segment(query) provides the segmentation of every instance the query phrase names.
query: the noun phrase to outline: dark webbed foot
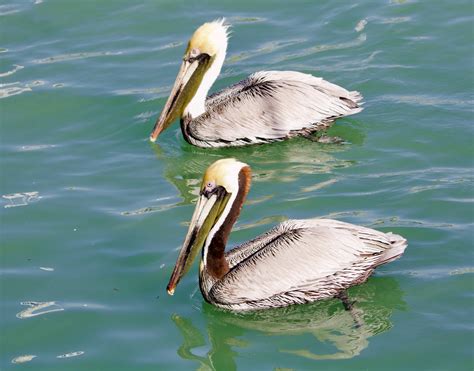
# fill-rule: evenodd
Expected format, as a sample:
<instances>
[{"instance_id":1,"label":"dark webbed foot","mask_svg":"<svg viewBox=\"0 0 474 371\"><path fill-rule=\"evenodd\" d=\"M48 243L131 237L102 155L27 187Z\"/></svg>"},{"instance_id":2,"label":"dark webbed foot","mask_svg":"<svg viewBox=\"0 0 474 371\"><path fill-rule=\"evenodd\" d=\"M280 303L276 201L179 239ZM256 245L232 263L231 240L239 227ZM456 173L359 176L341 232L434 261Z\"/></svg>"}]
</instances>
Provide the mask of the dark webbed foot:
<instances>
[{"instance_id":1,"label":"dark webbed foot","mask_svg":"<svg viewBox=\"0 0 474 371\"><path fill-rule=\"evenodd\" d=\"M344 289L344 291L341 291L337 297L337 298L341 300L344 307L346 311L351 311L353 308L354 303L355 305L355 301L350 301L348 297L347 293Z\"/></svg>"},{"instance_id":2,"label":"dark webbed foot","mask_svg":"<svg viewBox=\"0 0 474 371\"><path fill-rule=\"evenodd\" d=\"M339 293L339 295L335 297L339 299L340 299L346 311L350 312L350 313L354 320L356 328L358 328L362 326L362 322L357 312L354 307L355 301L350 301L347 294L347 291L344 290Z\"/></svg>"}]
</instances>

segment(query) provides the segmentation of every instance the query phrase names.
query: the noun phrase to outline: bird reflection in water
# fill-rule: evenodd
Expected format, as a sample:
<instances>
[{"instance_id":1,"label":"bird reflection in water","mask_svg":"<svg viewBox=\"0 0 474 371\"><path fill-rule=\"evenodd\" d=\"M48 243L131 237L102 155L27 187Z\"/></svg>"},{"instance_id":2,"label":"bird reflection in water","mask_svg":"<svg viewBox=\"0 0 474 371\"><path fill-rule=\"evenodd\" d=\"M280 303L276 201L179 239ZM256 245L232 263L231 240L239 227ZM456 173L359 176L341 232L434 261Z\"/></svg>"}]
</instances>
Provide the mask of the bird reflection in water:
<instances>
[{"instance_id":1,"label":"bird reflection in water","mask_svg":"<svg viewBox=\"0 0 474 371\"><path fill-rule=\"evenodd\" d=\"M180 147L165 142L162 146L155 144L151 146L157 158L164 166L164 177L178 189L181 202L176 205L182 205L191 204L198 195L203 173L209 165L220 158L233 157L250 165L253 169L253 183L281 183L298 182L303 176L320 175L313 180L318 183L331 177L333 170L352 166L355 162L336 155L351 148L351 144L319 144L303 138L296 138L291 140L270 145L251 146L243 148L203 149L185 144ZM352 144L357 145L363 143L363 135L357 128L342 122L341 125L345 135ZM297 188L293 195L298 198ZM300 193L305 193L303 188ZM338 135L337 130L334 135Z\"/></svg>"},{"instance_id":2,"label":"bird reflection in water","mask_svg":"<svg viewBox=\"0 0 474 371\"><path fill-rule=\"evenodd\" d=\"M183 342L178 351L179 357L197 362L200 370L237 369L236 358L240 356L238 348L252 347L252 343L260 342L264 333L263 344L253 344L261 352L265 352L265 348L282 342L267 339L276 336L285 337L286 347L278 349L279 352L314 360L334 360L349 359L357 356L368 347L370 338L390 330L393 325L390 318L394 310L406 310L406 304L402 298L403 294L394 278L388 277L376 277L371 279L364 285L349 289L349 298L355 302L354 307L360 325L356 324L353 313L346 311L338 300L326 300L305 305L299 305L241 314L223 311L204 302L203 312L207 328L208 344L204 333L192 324L191 320L173 314L172 319L183 336ZM200 348L210 348L205 355L196 354ZM308 333L316 338L315 342L308 343ZM257 332L261 336L253 337L251 332ZM274 352L270 348L267 353ZM290 336L292 341L286 341Z\"/></svg>"}]
</instances>

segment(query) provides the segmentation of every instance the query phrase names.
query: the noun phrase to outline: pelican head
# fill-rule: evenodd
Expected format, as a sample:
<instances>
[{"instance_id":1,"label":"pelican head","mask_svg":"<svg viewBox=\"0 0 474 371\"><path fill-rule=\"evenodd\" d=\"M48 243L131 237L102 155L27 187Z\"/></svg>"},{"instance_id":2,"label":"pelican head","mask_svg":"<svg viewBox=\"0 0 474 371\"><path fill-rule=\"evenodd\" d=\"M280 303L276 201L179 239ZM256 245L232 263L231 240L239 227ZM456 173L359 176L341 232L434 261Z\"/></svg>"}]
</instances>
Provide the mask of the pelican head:
<instances>
[{"instance_id":1,"label":"pelican head","mask_svg":"<svg viewBox=\"0 0 474 371\"><path fill-rule=\"evenodd\" d=\"M203 248L203 263L205 268L207 263L207 254L212 243L226 244L229 233L239 214L246 195L249 191L251 174L249 166L234 159L223 159L215 162L205 172L200 190L200 194L190 224L188 231L169 282L167 288L168 293L172 296L179 281L189 270L198 252ZM212 241L218 235L217 241Z\"/></svg>"},{"instance_id":2,"label":"pelican head","mask_svg":"<svg viewBox=\"0 0 474 371\"><path fill-rule=\"evenodd\" d=\"M205 112L205 100L207 93L220 72L225 56L227 47L228 31L229 26L225 24L225 20L222 19L203 24L195 31L188 43L179 72L169 97L158 119L150 136L150 141L155 142L161 131L165 130L169 125L179 117L182 117L184 113L188 113L193 117Z\"/></svg>"}]
</instances>

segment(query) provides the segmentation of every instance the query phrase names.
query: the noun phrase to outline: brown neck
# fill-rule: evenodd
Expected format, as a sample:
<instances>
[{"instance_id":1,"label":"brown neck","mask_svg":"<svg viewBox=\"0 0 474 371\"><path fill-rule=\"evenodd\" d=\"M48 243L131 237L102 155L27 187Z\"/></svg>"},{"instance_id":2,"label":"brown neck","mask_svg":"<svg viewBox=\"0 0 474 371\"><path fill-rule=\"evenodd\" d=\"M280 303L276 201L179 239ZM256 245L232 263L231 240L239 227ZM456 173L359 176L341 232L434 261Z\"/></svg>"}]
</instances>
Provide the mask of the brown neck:
<instances>
[{"instance_id":1,"label":"brown neck","mask_svg":"<svg viewBox=\"0 0 474 371\"><path fill-rule=\"evenodd\" d=\"M223 223L212 239L208 249L206 260L208 272L216 279L221 279L229 270L229 265L225 258L225 247L231 230L239 215L249 189L251 176L250 168L247 166L241 169L239 173L239 178L238 182L239 186L239 190L228 215Z\"/></svg>"}]
</instances>

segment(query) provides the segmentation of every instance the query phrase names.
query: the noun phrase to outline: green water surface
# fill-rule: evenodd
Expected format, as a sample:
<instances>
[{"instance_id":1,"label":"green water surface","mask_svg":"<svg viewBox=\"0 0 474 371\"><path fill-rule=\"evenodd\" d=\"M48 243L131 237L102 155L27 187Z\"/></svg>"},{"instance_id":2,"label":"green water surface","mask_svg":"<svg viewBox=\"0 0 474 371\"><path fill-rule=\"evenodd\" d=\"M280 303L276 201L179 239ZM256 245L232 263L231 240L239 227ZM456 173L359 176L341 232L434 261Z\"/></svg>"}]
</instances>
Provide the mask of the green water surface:
<instances>
[{"instance_id":1,"label":"green water surface","mask_svg":"<svg viewBox=\"0 0 474 371\"><path fill-rule=\"evenodd\" d=\"M0 207L1 229L0 266L0 369L63 370L473 370L473 328L473 176L474 10L472 1L169 1L119 1L8 0L0 2ZM365 323L358 329L337 300L243 315L220 311L205 303L197 287L197 263L170 298L165 288L192 213L196 192L204 169L218 158L233 156L252 165L254 178L248 200L230 238L230 246L248 240L289 218L329 217L403 235L410 243L403 258L380 268L368 282L349 291ZM174 125L152 145L147 138L174 81L187 40L198 25L224 15L233 26L227 60L213 91L232 84L260 69L295 70L320 76L364 95L366 103L363 113L337 121L330 133L345 138L347 145L322 145L303 139L245 148L210 150L195 148L184 141L178 125Z\"/></svg>"}]
</instances>

